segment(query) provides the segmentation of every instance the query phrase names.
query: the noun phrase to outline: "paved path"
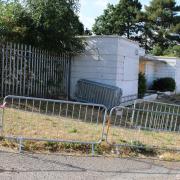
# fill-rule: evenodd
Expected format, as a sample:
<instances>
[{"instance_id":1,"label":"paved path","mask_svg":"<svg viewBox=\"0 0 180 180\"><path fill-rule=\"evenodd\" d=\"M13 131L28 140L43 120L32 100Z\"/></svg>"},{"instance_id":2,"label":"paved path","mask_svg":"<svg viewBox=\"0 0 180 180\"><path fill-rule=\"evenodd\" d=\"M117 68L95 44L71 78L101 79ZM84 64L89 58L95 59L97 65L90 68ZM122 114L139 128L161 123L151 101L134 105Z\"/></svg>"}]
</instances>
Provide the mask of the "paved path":
<instances>
[{"instance_id":1,"label":"paved path","mask_svg":"<svg viewBox=\"0 0 180 180\"><path fill-rule=\"evenodd\" d=\"M86 179L84 180L101 179L106 180L110 179L115 180L129 180L133 179L142 180L149 179L166 180L180 180L180 162L173 163L163 162L156 162L152 160L145 160L112 158L100 157L77 157L58 155L21 154L2 152L0 152L0 180L60 180L62 179L77 180Z\"/></svg>"}]
</instances>

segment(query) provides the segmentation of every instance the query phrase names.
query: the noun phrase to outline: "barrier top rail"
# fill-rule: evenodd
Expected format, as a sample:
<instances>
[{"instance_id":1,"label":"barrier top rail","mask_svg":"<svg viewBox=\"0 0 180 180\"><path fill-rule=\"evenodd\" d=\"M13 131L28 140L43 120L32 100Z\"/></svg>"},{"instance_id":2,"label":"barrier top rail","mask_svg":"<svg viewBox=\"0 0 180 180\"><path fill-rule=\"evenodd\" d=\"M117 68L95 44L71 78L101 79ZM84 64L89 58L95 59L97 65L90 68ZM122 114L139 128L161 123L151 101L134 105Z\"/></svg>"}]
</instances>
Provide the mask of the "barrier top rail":
<instances>
[{"instance_id":1,"label":"barrier top rail","mask_svg":"<svg viewBox=\"0 0 180 180\"><path fill-rule=\"evenodd\" d=\"M135 101L134 99L134 104L139 103L147 102L156 104L160 104L170 106L180 107L180 105L175 104L171 103L168 103L156 101L146 100L140 99L136 99Z\"/></svg>"},{"instance_id":2,"label":"barrier top rail","mask_svg":"<svg viewBox=\"0 0 180 180\"><path fill-rule=\"evenodd\" d=\"M50 99L38 98L34 97L18 96L13 95L9 95L5 97L3 101L3 104L7 102L5 101L9 98L19 99L26 100L33 100L31 99L36 100L43 101L47 101L55 103L58 102L56 103L60 103L75 104L87 105L91 106L100 107L98 106L105 108L103 109L107 110L106 106L105 106L101 104L85 103L84 103L73 101L60 100Z\"/></svg>"},{"instance_id":3,"label":"barrier top rail","mask_svg":"<svg viewBox=\"0 0 180 180\"><path fill-rule=\"evenodd\" d=\"M133 108L121 106L117 106L113 108L112 108L110 112L110 116L111 116L114 110L117 109L125 109L135 111L137 110L138 111L155 113L160 114L169 115L180 116L180 114L169 112L162 112L154 110L150 110L137 108L131 107Z\"/></svg>"}]
</instances>

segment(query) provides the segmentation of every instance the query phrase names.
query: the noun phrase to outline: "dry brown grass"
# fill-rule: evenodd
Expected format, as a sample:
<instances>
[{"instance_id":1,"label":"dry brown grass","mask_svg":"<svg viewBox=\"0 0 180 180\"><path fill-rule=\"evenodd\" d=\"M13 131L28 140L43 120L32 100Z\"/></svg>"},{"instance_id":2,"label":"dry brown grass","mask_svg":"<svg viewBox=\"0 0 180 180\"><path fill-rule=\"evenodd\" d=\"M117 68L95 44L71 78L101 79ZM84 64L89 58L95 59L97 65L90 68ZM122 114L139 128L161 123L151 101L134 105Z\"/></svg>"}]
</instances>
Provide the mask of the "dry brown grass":
<instances>
[{"instance_id":1,"label":"dry brown grass","mask_svg":"<svg viewBox=\"0 0 180 180\"><path fill-rule=\"evenodd\" d=\"M102 124L99 124L84 122L81 121L76 119L76 120L69 118L59 117L28 112L22 111L18 111L14 109L7 108L5 111L4 118L4 128L3 135L6 136L11 136L15 137L20 136L28 138L32 138L57 139L61 139L77 141L91 142L95 142L100 140L101 139L102 129Z\"/></svg>"},{"instance_id":2,"label":"dry brown grass","mask_svg":"<svg viewBox=\"0 0 180 180\"><path fill-rule=\"evenodd\" d=\"M4 116L4 129L3 136L15 136L13 137L21 136L29 138L59 139L74 140L74 141L95 142L101 139L102 132L102 123L97 124L95 123L89 123L92 121L89 119L85 122L75 119L54 116L42 114L20 111L10 108L6 108ZM163 132L143 131L133 130L117 127L110 127L108 138L108 141L112 144L116 143L118 144L123 143L137 145L142 145L146 148L153 145L160 147L171 148L180 148L180 134L174 133ZM83 145L75 144L39 142L31 141L25 141L24 146L25 150L32 151L44 152L48 151L63 152L84 153L91 153L91 146L87 145ZM156 156L162 160L175 161L180 161L180 154L176 152L163 152L155 151L155 153L148 149L143 152L138 149L126 148L122 148L120 152L121 157L138 156L142 155L149 156L148 154L150 151L150 156ZM109 145L104 141L103 143L95 147L95 151L99 154L107 154L114 155L112 152L113 146ZM3 149L4 147L12 149L17 149L19 144L4 140L0 142L0 148ZM105 132L108 130L106 125Z\"/></svg>"},{"instance_id":3,"label":"dry brown grass","mask_svg":"<svg viewBox=\"0 0 180 180\"><path fill-rule=\"evenodd\" d=\"M180 161L180 153L174 152L165 152L163 153L158 157L162 160L167 161Z\"/></svg>"},{"instance_id":4,"label":"dry brown grass","mask_svg":"<svg viewBox=\"0 0 180 180\"><path fill-rule=\"evenodd\" d=\"M61 139L77 141L92 142L96 142L101 139L102 129L102 124L100 124L85 122L75 119L59 117L28 112L15 110L16 109L6 108L4 116L4 136L22 136L28 138L33 138L56 139ZM118 144L127 143L125 144L136 143L141 144L147 146L157 146L163 148L176 148L180 147L180 135L176 133L161 132L145 131L132 130L118 127L110 127L110 129L108 137L108 141L112 144Z\"/></svg>"},{"instance_id":5,"label":"dry brown grass","mask_svg":"<svg viewBox=\"0 0 180 180\"><path fill-rule=\"evenodd\" d=\"M135 146L136 144L136 143L148 146L156 146L162 148L180 148L180 134L176 133L164 132L147 131L143 130L139 131L140 130L129 129L114 127L115 128L110 128L108 139L111 143L115 143L120 144L125 143L123 144L130 143L134 143Z\"/></svg>"}]
</instances>

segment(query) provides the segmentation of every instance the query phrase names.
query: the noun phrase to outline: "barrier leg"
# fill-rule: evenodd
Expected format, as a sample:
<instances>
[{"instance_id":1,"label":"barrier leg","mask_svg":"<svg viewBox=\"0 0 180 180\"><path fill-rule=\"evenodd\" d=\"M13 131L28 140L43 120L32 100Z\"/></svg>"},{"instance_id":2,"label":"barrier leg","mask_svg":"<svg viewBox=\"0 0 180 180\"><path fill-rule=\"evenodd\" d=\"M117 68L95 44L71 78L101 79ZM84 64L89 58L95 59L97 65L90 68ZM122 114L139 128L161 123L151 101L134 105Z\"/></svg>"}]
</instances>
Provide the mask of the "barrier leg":
<instances>
[{"instance_id":1,"label":"barrier leg","mask_svg":"<svg viewBox=\"0 0 180 180\"><path fill-rule=\"evenodd\" d=\"M22 153L23 149L23 138L21 136L19 139L19 153Z\"/></svg>"},{"instance_id":2,"label":"barrier leg","mask_svg":"<svg viewBox=\"0 0 180 180\"><path fill-rule=\"evenodd\" d=\"M92 156L96 155L95 154L95 152L94 148L95 144L92 144Z\"/></svg>"}]
</instances>

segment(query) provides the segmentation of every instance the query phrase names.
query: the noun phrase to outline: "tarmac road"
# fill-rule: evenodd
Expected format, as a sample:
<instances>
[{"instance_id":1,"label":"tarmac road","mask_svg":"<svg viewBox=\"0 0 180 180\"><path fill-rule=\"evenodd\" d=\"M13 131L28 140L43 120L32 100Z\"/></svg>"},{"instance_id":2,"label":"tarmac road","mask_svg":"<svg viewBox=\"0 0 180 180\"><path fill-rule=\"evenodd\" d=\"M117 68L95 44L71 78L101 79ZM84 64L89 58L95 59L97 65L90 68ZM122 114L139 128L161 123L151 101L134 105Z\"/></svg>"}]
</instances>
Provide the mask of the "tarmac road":
<instances>
[{"instance_id":1,"label":"tarmac road","mask_svg":"<svg viewBox=\"0 0 180 180\"><path fill-rule=\"evenodd\" d=\"M155 160L137 159L126 159L103 157L83 157L67 156L51 154L50 155L40 154L23 154L4 152L0 152L0 180L60 180L62 179L77 180L86 179L84 180L101 179L106 180L110 179L115 180L142 180L150 179L165 180L180 180L180 162L156 162Z\"/></svg>"}]
</instances>

